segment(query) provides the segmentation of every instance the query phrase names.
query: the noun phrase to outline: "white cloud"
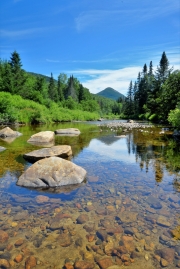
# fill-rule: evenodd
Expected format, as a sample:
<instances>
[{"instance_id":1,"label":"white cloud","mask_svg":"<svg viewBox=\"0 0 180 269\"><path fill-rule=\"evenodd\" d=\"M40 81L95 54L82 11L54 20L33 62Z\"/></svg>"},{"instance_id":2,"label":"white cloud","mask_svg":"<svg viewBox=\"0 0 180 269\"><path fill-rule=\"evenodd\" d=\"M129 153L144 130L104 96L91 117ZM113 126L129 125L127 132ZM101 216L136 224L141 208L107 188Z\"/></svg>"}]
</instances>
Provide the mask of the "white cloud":
<instances>
[{"instance_id":1,"label":"white cloud","mask_svg":"<svg viewBox=\"0 0 180 269\"><path fill-rule=\"evenodd\" d=\"M79 32L83 31L87 27L95 25L97 26L102 23L107 23L116 22L120 23L122 28L124 24L125 25L130 25L137 23L155 18L155 17L166 16L171 13L176 12L179 8L179 0L163 0L163 5L161 0L154 2L143 2L143 4L139 1L141 3L136 2L136 6L134 6L130 3L123 9L121 3L114 9L112 2L112 8L108 7L108 9L92 10L81 12L75 19L75 26L77 31Z\"/></svg>"},{"instance_id":2,"label":"white cloud","mask_svg":"<svg viewBox=\"0 0 180 269\"><path fill-rule=\"evenodd\" d=\"M84 76L84 82L82 81L84 87L87 87L90 91L92 93L96 93L100 91L105 89L107 87L111 87L120 92L126 95L130 80L136 80L139 71L141 71L142 67L138 66L134 66L136 67L129 67L116 70L95 70L97 69L77 70L69 71L67 72L76 75Z\"/></svg>"},{"instance_id":3,"label":"white cloud","mask_svg":"<svg viewBox=\"0 0 180 269\"><path fill-rule=\"evenodd\" d=\"M116 58L106 58L108 59L104 59L90 60L60 60L46 59L47 62L54 63L99 63L112 62L116 62L120 60Z\"/></svg>"},{"instance_id":4,"label":"white cloud","mask_svg":"<svg viewBox=\"0 0 180 269\"><path fill-rule=\"evenodd\" d=\"M23 36L21 37L27 36L31 34L37 33L47 30L47 28L29 28L31 29L15 30L0 30L0 35L4 37L14 38L15 37L19 37Z\"/></svg>"},{"instance_id":5,"label":"white cloud","mask_svg":"<svg viewBox=\"0 0 180 269\"><path fill-rule=\"evenodd\" d=\"M84 87L87 87L90 91L92 93L98 93L98 92L103 90L107 87L111 87L123 94L126 95L131 79L133 82L137 79L138 73L142 71L143 65L134 65L136 66L127 67L119 69L114 70L108 69L93 69L71 70L67 71L64 73L73 74L79 78L80 77L81 77L81 81ZM166 51L166 54L170 64L170 67L173 66L174 70L179 69L180 71L180 55L179 48L174 47ZM156 51L152 60L155 72L156 68L159 64L159 63L162 53Z\"/></svg>"}]
</instances>

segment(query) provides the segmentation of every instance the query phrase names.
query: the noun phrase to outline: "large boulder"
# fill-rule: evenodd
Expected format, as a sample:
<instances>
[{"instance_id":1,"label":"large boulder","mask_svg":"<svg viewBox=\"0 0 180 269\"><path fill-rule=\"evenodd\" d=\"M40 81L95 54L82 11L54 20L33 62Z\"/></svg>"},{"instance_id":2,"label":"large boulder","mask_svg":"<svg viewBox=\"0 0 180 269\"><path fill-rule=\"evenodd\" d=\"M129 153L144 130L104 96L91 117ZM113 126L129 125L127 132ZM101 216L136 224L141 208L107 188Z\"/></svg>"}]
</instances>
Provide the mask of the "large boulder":
<instances>
[{"instance_id":1,"label":"large boulder","mask_svg":"<svg viewBox=\"0 0 180 269\"><path fill-rule=\"evenodd\" d=\"M17 182L17 185L22 186L35 188L48 187L57 187L72 184L77 184L82 183L86 176L86 171L81 167L71 162L58 157L49 157L51 158L46 158L38 161L35 163L24 172L20 177Z\"/></svg>"},{"instance_id":2,"label":"large boulder","mask_svg":"<svg viewBox=\"0 0 180 269\"><path fill-rule=\"evenodd\" d=\"M76 128L69 128L65 129L59 129L55 131L55 134L62 135L69 135L67 136L74 135L79 135L80 134L80 130Z\"/></svg>"},{"instance_id":3,"label":"large boulder","mask_svg":"<svg viewBox=\"0 0 180 269\"><path fill-rule=\"evenodd\" d=\"M9 137L17 137L22 135L22 134L16 131L14 131L10 128L8 127L6 127L0 130L0 137L4 138Z\"/></svg>"},{"instance_id":4,"label":"large boulder","mask_svg":"<svg viewBox=\"0 0 180 269\"><path fill-rule=\"evenodd\" d=\"M54 132L50 131L43 131L38 133L37 133L31 136L29 140L26 142L32 143L36 143L40 144L52 142L54 140L55 136Z\"/></svg>"},{"instance_id":5,"label":"large boulder","mask_svg":"<svg viewBox=\"0 0 180 269\"><path fill-rule=\"evenodd\" d=\"M66 158L72 155L72 151L71 146L67 145L57 145L59 146L54 146L50 148L43 148L39 150L35 150L31 152L27 153L23 155L24 159L25 159L31 162L34 162L44 158L56 156L57 157Z\"/></svg>"}]
</instances>

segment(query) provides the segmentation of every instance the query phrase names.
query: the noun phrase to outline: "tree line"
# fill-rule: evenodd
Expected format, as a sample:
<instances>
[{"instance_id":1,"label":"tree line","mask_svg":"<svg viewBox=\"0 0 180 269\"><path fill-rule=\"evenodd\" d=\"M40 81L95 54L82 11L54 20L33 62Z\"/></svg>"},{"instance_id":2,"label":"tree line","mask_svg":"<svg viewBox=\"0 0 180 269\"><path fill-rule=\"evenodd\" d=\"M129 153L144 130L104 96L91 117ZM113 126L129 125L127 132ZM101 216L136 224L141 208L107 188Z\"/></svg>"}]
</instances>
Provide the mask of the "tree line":
<instances>
[{"instance_id":1,"label":"tree line","mask_svg":"<svg viewBox=\"0 0 180 269\"><path fill-rule=\"evenodd\" d=\"M168 121L180 129L180 70L174 70L170 65L165 52L163 52L159 63L154 72L152 60L149 64L149 68L145 63L135 82L130 81L126 99L121 98L116 101L90 93L88 89L83 86L78 79L72 76L68 78L66 74L60 73L56 81L51 73L50 77L46 77L42 75L27 72L22 68L22 64L20 56L15 50L11 55L10 60L0 60L0 93L8 93L13 96L17 95L21 96L24 100L31 100L51 110L53 115L55 110L59 116L57 117L53 116L52 119L58 121L72 119L72 112L70 118L62 116L58 113L61 107L61 112L65 109L83 111L83 112L96 113L96 118L105 116L111 118L117 117L122 118L147 119L153 121L164 122ZM5 108L2 102L0 104L0 117L3 118ZM95 119L95 114L91 118L89 114L84 114L88 119ZM34 104L33 104L32 106L44 111ZM11 116L12 112L7 112L8 115ZM1 100L5 100L5 96ZM79 116L77 119L83 118ZM12 98L9 97L12 102ZM54 112L52 108L54 106ZM80 115L79 111L77 114Z\"/></svg>"},{"instance_id":2,"label":"tree line","mask_svg":"<svg viewBox=\"0 0 180 269\"><path fill-rule=\"evenodd\" d=\"M180 128L180 70L173 70L173 66L171 68L165 52L163 52L158 66L154 72L153 68L153 64L151 60L148 68L146 64L144 64L142 71L138 73L137 79L134 83L130 81L126 99L123 108L124 113L128 118L132 118L147 119L152 121L165 122L169 121L175 126Z\"/></svg>"},{"instance_id":3,"label":"tree line","mask_svg":"<svg viewBox=\"0 0 180 269\"><path fill-rule=\"evenodd\" d=\"M11 55L11 56L9 61L5 60L6 61L0 60L0 92L7 92L13 95L20 95L24 99L32 100L47 107L49 107L53 101L54 102L59 105L58 106L73 110L78 109L84 111L93 112L97 112L100 116L114 114L120 114L121 109L122 105L118 102L91 94L88 89L81 84L78 79L73 77L73 75L68 78L66 74L60 73L56 81L51 73L49 80L45 79L45 76L40 75L26 72L22 67L22 64L20 56L15 50Z\"/></svg>"}]
</instances>

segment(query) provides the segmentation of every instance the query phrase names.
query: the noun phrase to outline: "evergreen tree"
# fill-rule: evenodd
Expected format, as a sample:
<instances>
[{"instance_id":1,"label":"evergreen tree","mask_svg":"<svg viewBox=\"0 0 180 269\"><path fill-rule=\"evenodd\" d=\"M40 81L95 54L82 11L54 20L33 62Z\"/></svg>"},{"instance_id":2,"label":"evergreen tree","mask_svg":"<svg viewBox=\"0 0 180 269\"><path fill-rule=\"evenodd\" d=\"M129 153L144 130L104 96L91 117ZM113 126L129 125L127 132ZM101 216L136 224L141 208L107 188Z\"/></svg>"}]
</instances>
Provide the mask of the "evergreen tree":
<instances>
[{"instance_id":1,"label":"evergreen tree","mask_svg":"<svg viewBox=\"0 0 180 269\"><path fill-rule=\"evenodd\" d=\"M63 86L61 82L61 77L59 74L58 78L57 87L58 99L60 102L64 101L64 99Z\"/></svg>"},{"instance_id":2,"label":"evergreen tree","mask_svg":"<svg viewBox=\"0 0 180 269\"><path fill-rule=\"evenodd\" d=\"M153 66L152 61L150 61L149 68L149 70L148 75L151 76L153 75Z\"/></svg>"},{"instance_id":3,"label":"evergreen tree","mask_svg":"<svg viewBox=\"0 0 180 269\"><path fill-rule=\"evenodd\" d=\"M49 80L48 90L49 98L54 101L56 102L58 101L58 97L57 90L53 76L52 72L51 74L50 81Z\"/></svg>"},{"instance_id":4,"label":"evergreen tree","mask_svg":"<svg viewBox=\"0 0 180 269\"><path fill-rule=\"evenodd\" d=\"M131 80L130 82L127 94L126 103L125 114L129 117L131 115L133 115L133 85Z\"/></svg>"},{"instance_id":5,"label":"evergreen tree","mask_svg":"<svg viewBox=\"0 0 180 269\"><path fill-rule=\"evenodd\" d=\"M133 102L133 106L134 116L137 117L138 113L138 85L136 81L135 82L133 88L133 98L134 98Z\"/></svg>"},{"instance_id":6,"label":"evergreen tree","mask_svg":"<svg viewBox=\"0 0 180 269\"><path fill-rule=\"evenodd\" d=\"M161 102L160 103L161 111L161 115L163 120L166 121L170 110L174 110L176 107L179 102L180 104L180 71L176 71L171 74L162 86L162 93L160 97Z\"/></svg>"},{"instance_id":7,"label":"evergreen tree","mask_svg":"<svg viewBox=\"0 0 180 269\"><path fill-rule=\"evenodd\" d=\"M80 103L83 99L84 101L84 91L83 86L84 85L80 84L79 91L79 101Z\"/></svg>"},{"instance_id":8,"label":"evergreen tree","mask_svg":"<svg viewBox=\"0 0 180 269\"><path fill-rule=\"evenodd\" d=\"M25 85L26 78L25 73L22 69L22 65L21 61L20 56L15 50L11 55L11 57L9 63L11 67L12 78L13 92L13 93L17 93L20 94L20 93L23 89L24 83Z\"/></svg>"},{"instance_id":9,"label":"evergreen tree","mask_svg":"<svg viewBox=\"0 0 180 269\"><path fill-rule=\"evenodd\" d=\"M147 65L145 63L143 67L143 71L144 77L147 73Z\"/></svg>"},{"instance_id":10,"label":"evergreen tree","mask_svg":"<svg viewBox=\"0 0 180 269\"><path fill-rule=\"evenodd\" d=\"M159 83L161 85L163 84L170 74L173 68L169 68L169 62L165 52L163 52L161 59L159 63L159 66L157 68L156 75L156 79Z\"/></svg>"},{"instance_id":11,"label":"evergreen tree","mask_svg":"<svg viewBox=\"0 0 180 269\"><path fill-rule=\"evenodd\" d=\"M13 91L13 86L12 75L11 68L10 64L6 61L0 64L1 65L0 76L0 91L8 92L12 93Z\"/></svg>"},{"instance_id":12,"label":"evergreen tree","mask_svg":"<svg viewBox=\"0 0 180 269\"><path fill-rule=\"evenodd\" d=\"M74 100L76 101L78 100L76 92L74 86L74 80L73 76L70 76L68 86L66 90L66 94L65 97L67 100L69 96L70 97Z\"/></svg>"}]
</instances>

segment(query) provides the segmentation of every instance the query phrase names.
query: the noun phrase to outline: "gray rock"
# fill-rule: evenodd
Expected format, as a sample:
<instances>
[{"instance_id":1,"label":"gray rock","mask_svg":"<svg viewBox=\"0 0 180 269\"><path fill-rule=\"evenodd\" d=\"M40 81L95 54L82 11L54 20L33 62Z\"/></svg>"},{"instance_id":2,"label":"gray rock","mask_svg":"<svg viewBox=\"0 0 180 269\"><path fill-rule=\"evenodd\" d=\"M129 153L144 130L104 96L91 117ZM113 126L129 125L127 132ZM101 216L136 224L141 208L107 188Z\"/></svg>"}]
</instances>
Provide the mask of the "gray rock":
<instances>
[{"instance_id":1,"label":"gray rock","mask_svg":"<svg viewBox=\"0 0 180 269\"><path fill-rule=\"evenodd\" d=\"M162 205L160 201L158 201L160 200L152 196L149 196L146 201L152 208L157 209L161 209L162 207Z\"/></svg>"},{"instance_id":2,"label":"gray rock","mask_svg":"<svg viewBox=\"0 0 180 269\"><path fill-rule=\"evenodd\" d=\"M72 155L72 153L71 146L65 145L61 145L57 146L54 146L50 148L43 148L39 150L35 150L31 152L27 153L23 155L24 159L34 162L39 160L42 159L49 157L57 157L66 158Z\"/></svg>"},{"instance_id":3,"label":"gray rock","mask_svg":"<svg viewBox=\"0 0 180 269\"><path fill-rule=\"evenodd\" d=\"M133 235L134 233L133 229L129 227L127 227L124 229L124 233L129 235Z\"/></svg>"},{"instance_id":4,"label":"gray rock","mask_svg":"<svg viewBox=\"0 0 180 269\"><path fill-rule=\"evenodd\" d=\"M180 130L174 130L173 135L173 136L178 137L180 137Z\"/></svg>"},{"instance_id":5,"label":"gray rock","mask_svg":"<svg viewBox=\"0 0 180 269\"><path fill-rule=\"evenodd\" d=\"M75 128L68 128L66 129L59 129L55 131L55 134L62 135L79 135L80 134L80 130Z\"/></svg>"},{"instance_id":6,"label":"gray rock","mask_svg":"<svg viewBox=\"0 0 180 269\"><path fill-rule=\"evenodd\" d=\"M5 148L0 146L0 152L4 151L5 150L7 149Z\"/></svg>"},{"instance_id":7,"label":"gray rock","mask_svg":"<svg viewBox=\"0 0 180 269\"><path fill-rule=\"evenodd\" d=\"M157 224L158 224L165 227L170 227L171 225L171 224L166 217L165 217L161 215L160 215L157 220Z\"/></svg>"},{"instance_id":8,"label":"gray rock","mask_svg":"<svg viewBox=\"0 0 180 269\"><path fill-rule=\"evenodd\" d=\"M74 184L78 184L82 182L85 178L86 176L86 172L82 167L78 166L71 162L58 157L52 157L44 159L43 159L35 163L24 172L20 177L17 182L17 185L22 186L35 188L42 187L58 187L66 185Z\"/></svg>"},{"instance_id":9,"label":"gray rock","mask_svg":"<svg viewBox=\"0 0 180 269\"><path fill-rule=\"evenodd\" d=\"M9 137L17 137L22 135L22 134L16 131L14 131L10 128L8 127L6 127L1 130L0 131L0 137L4 138Z\"/></svg>"},{"instance_id":10,"label":"gray rock","mask_svg":"<svg viewBox=\"0 0 180 269\"><path fill-rule=\"evenodd\" d=\"M106 230L101 229L97 231L96 234L99 239L103 241L106 241L107 239L107 234Z\"/></svg>"},{"instance_id":11,"label":"gray rock","mask_svg":"<svg viewBox=\"0 0 180 269\"><path fill-rule=\"evenodd\" d=\"M29 140L26 142L33 143L39 143L37 144L49 143L53 141L55 137L54 132L50 131L43 131L38 133L37 133L31 136Z\"/></svg>"},{"instance_id":12,"label":"gray rock","mask_svg":"<svg viewBox=\"0 0 180 269\"><path fill-rule=\"evenodd\" d=\"M175 250L178 254L180 257L180 246L176 246L175 249Z\"/></svg>"}]
</instances>

